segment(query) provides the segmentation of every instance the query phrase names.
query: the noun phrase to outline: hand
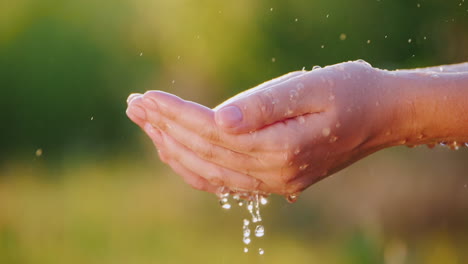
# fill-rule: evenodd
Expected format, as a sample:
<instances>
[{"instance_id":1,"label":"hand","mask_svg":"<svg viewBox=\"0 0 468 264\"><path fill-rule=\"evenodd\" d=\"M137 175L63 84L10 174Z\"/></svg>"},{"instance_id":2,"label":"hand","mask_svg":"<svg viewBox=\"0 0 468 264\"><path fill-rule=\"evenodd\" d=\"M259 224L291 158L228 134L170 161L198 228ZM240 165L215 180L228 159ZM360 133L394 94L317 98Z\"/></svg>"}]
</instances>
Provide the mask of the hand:
<instances>
[{"instance_id":1,"label":"hand","mask_svg":"<svg viewBox=\"0 0 468 264\"><path fill-rule=\"evenodd\" d=\"M308 72L294 72L251 89L232 98L213 110L160 91L150 91L142 95L131 95L127 115L146 132L159 150L161 159L195 188L216 193L218 186L226 186L233 190L257 191L286 195L300 192L317 181L390 144L392 136L397 130L397 123L394 91L389 91L384 84L385 72L373 68L365 62L347 62Z\"/></svg>"}]
</instances>

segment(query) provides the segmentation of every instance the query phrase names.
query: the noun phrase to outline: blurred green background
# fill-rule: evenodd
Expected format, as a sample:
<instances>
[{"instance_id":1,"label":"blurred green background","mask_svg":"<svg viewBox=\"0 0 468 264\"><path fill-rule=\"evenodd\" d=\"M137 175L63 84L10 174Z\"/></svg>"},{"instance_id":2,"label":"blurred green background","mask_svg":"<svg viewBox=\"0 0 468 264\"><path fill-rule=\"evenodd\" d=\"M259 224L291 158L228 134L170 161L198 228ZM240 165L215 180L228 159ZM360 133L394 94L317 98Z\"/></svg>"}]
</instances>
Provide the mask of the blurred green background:
<instances>
[{"instance_id":1,"label":"blurred green background","mask_svg":"<svg viewBox=\"0 0 468 264\"><path fill-rule=\"evenodd\" d=\"M264 81L290 71L362 58L377 67L390 69L428 66L468 61L468 3L463 0L314 0L257 0L218 1L214 0L7 0L0 2L0 119L2 123L0 131L0 263L339 263L380 263L391 264L414 263L468 263L468 150L452 151L441 148L431 150L421 147L413 149L399 148L382 151L309 188L295 205L288 205L282 197L273 197L264 211L266 236L250 249L262 246L266 252L264 256L242 253L241 220L248 214L238 209L225 212L220 209L214 196L193 190L159 161L150 141L125 117L126 99L129 93L158 89L213 107L230 96Z\"/></svg>"}]
</instances>

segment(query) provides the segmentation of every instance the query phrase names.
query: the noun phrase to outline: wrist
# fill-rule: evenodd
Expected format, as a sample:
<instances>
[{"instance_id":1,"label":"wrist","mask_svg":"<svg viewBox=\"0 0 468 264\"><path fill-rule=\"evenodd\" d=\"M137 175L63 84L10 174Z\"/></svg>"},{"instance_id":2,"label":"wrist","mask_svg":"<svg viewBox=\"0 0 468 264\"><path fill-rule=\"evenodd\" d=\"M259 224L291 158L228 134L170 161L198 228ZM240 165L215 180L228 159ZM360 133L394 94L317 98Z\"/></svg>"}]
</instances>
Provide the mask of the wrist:
<instances>
[{"instance_id":1,"label":"wrist","mask_svg":"<svg viewBox=\"0 0 468 264\"><path fill-rule=\"evenodd\" d=\"M387 93L390 99L392 117L390 131L385 132L389 137L384 141L388 146L403 145L413 146L423 144L431 144L441 142L468 142L468 73L454 73L422 72L410 70L402 71L382 71L384 76L382 83L384 89L391 91L391 95Z\"/></svg>"}]
</instances>

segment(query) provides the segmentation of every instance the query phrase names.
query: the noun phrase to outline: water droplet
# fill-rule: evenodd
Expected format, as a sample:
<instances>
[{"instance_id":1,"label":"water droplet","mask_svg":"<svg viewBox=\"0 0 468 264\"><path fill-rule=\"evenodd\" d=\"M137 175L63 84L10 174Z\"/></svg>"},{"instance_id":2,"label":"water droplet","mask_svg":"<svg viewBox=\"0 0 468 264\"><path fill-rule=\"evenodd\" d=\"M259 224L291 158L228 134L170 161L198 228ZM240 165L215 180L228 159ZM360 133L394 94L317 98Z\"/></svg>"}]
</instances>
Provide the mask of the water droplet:
<instances>
[{"instance_id":1,"label":"water droplet","mask_svg":"<svg viewBox=\"0 0 468 264\"><path fill-rule=\"evenodd\" d=\"M421 4L419 3L417 3L417 7L420 8L421 6Z\"/></svg>"},{"instance_id":2,"label":"water droplet","mask_svg":"<svg viewBox=\"0 0 468 264\"><path fill-rule=\"evenodd\" d=\"M264 251L262 248L259 248L259 255L264 255L265 252Z\"/></svg>"},{"instance_id":3,"label":"water droplet","mask_svg":"<svg viewBox=\"0 0 468 264\"><path fill-rule=\"evenodd\" d=\"M309 164L304 164L300 166L299 169L300 171L304 171L308 166L309 168Z\"/></svg>"},{"instance_id":4,"label":"water droplet","mask_svg":"<svg viewBox=\"0 0 468 264\"><path fill-rule=\"evenodd\" d=\"M300 116L297 118L299 123L302 124L306 123L305 122L305 120L304 116Z\"/></svg>"},{"instance_id":5,"label":"water droplet","mask_svg":"<svg viewBox=\"0 0 468 264\"><path fill-rule=\"evenodd\" d=\"M250 223L251 222L247 219L244 219L243 222L244 226L248 226Z\"/></svg>"},{"instance_id":6,"label":"water droplet","mask_svg":"<svg viewBox=\"0 0 468 264\"><path fill-rule=\"evenodd\" d=\"M172 84L175 84L175 80L172 80Z\"/></svg>"},{"instance_id":7,"label":"water droplet","mask_svg":"<svg viewBox=\"0 0 468 264\"><path fill-rule=\"evenodd\" d=\"M409 40L408 38L408 43L411 43L412 41L411 37Z\"/></svg>"},{"instance_id":8,"label":"water droplet","mask_svg":"<svg viewBox=\"0 0 468 264\"><path fill-rule=\"evenodd\" d=\"M298 146L294 151L294 155L298 155L300 152L301 150Z\"/></svg>"},{"instance_id":9,"label":"water droplet","mask_svg":"<svg viewBox=\"0 0 468 264\"><path fill-rule=\"evenodd\" d=\"M325 49L325 45L321 45L322 50L324 47Z\"/></svg>"},{"instance_id":10,"label":"water droplet","mask_svg":"<svg viewBox=\"0 0 468 264\"><path fill-rule=\"evenodd\" d=\"M312 67L312 70L316 70L321 69L321 66L317 65L316 65Z\"/></svg>"},{"instance_id":11,"label":"water droplet","mask_svg":"<svg viewBox=\"0 0 468 264\"><path fill-rule=\"evenodd\" d=\"M177 60L180 60L181 56L179 56L181 55L177 56Z\"/></svg>"},{"instance_id":12,"label":"water droplet","mask_svg":"<svg viewBox=\"0 0 468 264\"><path fill-rule=\"evenodd\" d=\"M299 193L293 193L295 194L290 194L286 196L286 200L290 203L294 203L298 200L299 196Z\"/></svg>"},{"instance_id":13,"label":"water droplet","mask_svg":"<svg viewBox=\"0 0 468 264\"><path fill-rule=\"evenodd\" d=\"M330 135L330 128L326 127L327 128L323 128L322 130L322 134L325 138L326 137Z\"/></svg>"},{"instance_id":14,"label":"water droplet","mask_svg":"<svg viewBox=\"0 0 468 264\"><path fill-rule=\"evenodd\" d=\"M339 37L339 39L343 41L344 40L346 40L347 36L346 34L342 33L341 33Z\"/></svg>"},{"instance_id":15,"label":"water droplet","mask_svg":"<svg viewBox=\"0 0 468 264\"><path fill-rule=\"evenodd\" d=\"M295 18L295 22L298 22L298 18Z\"/></svg>"},{"instance_id":16,"label":"water droplet","mask_svg":"<svg viewBox=\"0 0 468 264\"><path fill-rule=\"evenodd\" d=\"M245 252L243 253L248 253L249 249L246 247L244 247L243 251Z\"/></svg>"},{"instance_id":17,"label":"water droplet","mask_svg":"<svg viewBox=\"0 0 468 264\"><path fill-rule=\"evenodd\" d=\"M243 239L243 243L246 245L250 244L251 243L251 239L248 237L244 237Z\"/></svg>"},{"instance_id":18,"label":"water droplet","mask_svg":"<svg viewBox=\"0 0 468 264\"><path fill-rule=\"evenodd\" d=\"M231 208L231 204L228 202L228 198L226 197L224 197L219 200L221 201L219 201L222 208L228 210Z\"/></svg>"},{"instance_id":19,"label":"water droplet","mask_svg":"<svg viewBox=\"0 0 468 264\"><path fill-rule=\"evenodd\" d=\"M243 233L244 237L249 237L251 233L250 229L248 227L244 227L243 229Z\"/></svg>"},{"instance_id":20,"label":"water droplet","mask_svg":"<svg viewBox=\"0 0 468 264\"><path fill-rule=\"evenodd\" d=\"M260 198L260 202L262 205L266 205L268 203L268 199L266 197L262 196Z\"/></svg>"},{"instance_id":21,"label":"water droplet","mask_svg":"<svg viewBox=\"0 0 468 264\"><path fill-rule=\"evenodd\" d=\"M273 11L275 9L272 7L271 6L270 11Z\"/></svg>"},{"instance_id":22,"label":"water droplet","mask_svg":"<svg viewBox=\"0 0 468 264\"><path fill-rule=\"evenodd\" d=\"M35 151L35 155L38 157L42 156L43 152L44 151L40 148Z\"/></svg>"},{"instance_id":23,"label":"water droplet","mask_svg":"<svg viewBox=\"0 0 468 264\"><path fill-rule=\"evenodd\" d=\"M384 38L387 39L388 37L388 35L385 35Z\"/></svg>"},{"instance_id":24,"label":"water droplet","mask_svg":"<svg viewBox=\"0 0 468 264\"><path fill-rule=\"evenodd\" d=\"M143 53L140 53L139 55L140 57L143 56Z\"/></svg>"},{"instance_id":25,"label":"water droplet","mask_svg":"<svg viewBox=\"0 0 468 264\"><path fill-rule=\"evenodd\" d=\"M442 146L446 146L447 144L447 142L439 142L439 145Z\"/></svg>"},{"instance_id":26,"label":"water droplet","mask_svg":"<svg viewBox=\"0 0 468 264\"><path fill-rule=\"evenodd\" d=\"M427 37L425 36L422 38L425 40L427 40Z\"/></svg>"},{"instance_id":27,"label":"water droplet","mask_svg":"<svg viewBox=\"0 0 468 264\"><path fill-rule=\"evenodd\" d=\"M329 18L330 15L328 14L327 13L326 18Z\"/></svg>"},{"instance_id":28,"label":"water droplet","mask_svg":"<svg viewBox=\"0 0 468 264\"><path fill-rule=\"evenodd\" d=\"M464 143L465 147L468 147L468 143Z\"/></svg>"},{"instance_id":29,"label":"water droplet","mask_svg":"<svg viewBox=\"0 0 468 264\"><path fill-rule=\"evenodd\" d=\"M299 95L299 93L294 89L293 89L289 91L290 100L296 99Z\"/></svg>"},{"instance_id":30,"label":"water droplet","mask_svg":"<svg viewBox=\"0 0 468 264\"><path fill-rule=\"evenodd\" d=\"M337 141L338 137L336 136L332 136L329 141L331 143L333 143Z\"/></svg>"},{"instance_id":31,"label":"water droplet","mask_svg":"<svg viewBox=\"0 0 468 264\"><path fill-rule=\"evenodd\" d=\"M93 115L90 119L92 122L94 119Z\"/></svg>"},{"instance_id":32,"label":"water droplet","mask_svg":"<svg viewBox=\"0 0 468 264\"><path fill-rule=\"evenodd\" d=\"M271 60L273 63L276 62L276 58L272 57L274 58L271 58Z\"/></svg>"},{"instance_id":33,"label":"water droplet","mask_svg":"<svg viewBox=\"0 0 468 264\"><path fill-rule=\"evenodd\" d=\"M264 235L265 230L264 229L263 225L257 225L255 229L255 236L258 237L263 237Z\"/></svg>"},{"instance_id":34,"label":"water droplet","mask_svg":"<svg viewBox=\"0 0 468 264\"><path fill-rule=\"evenodd\" d=\"M371 42L371 40L367 40L367 44L370 44Z\"/></svg>"}]
</instances>

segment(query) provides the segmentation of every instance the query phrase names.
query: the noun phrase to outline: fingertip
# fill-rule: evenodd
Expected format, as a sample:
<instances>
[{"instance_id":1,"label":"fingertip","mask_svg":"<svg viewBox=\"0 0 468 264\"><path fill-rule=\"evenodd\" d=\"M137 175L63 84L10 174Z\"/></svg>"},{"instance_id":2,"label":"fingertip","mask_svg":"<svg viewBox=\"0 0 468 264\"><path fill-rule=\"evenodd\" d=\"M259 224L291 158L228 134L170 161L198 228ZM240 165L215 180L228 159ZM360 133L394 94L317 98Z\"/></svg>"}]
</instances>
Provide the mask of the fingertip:
<instances>
[{"instance_id":1,"label":"fingertip","mask_svg":"<svg viewBox=\"0 0 468 264\"><path fill-rule=\"evenodd\" d=\"M128 105L133 99L134 99L142 95L139 93L133 93L129 95L126 101Z\"/></svg>"}]
</instances>

